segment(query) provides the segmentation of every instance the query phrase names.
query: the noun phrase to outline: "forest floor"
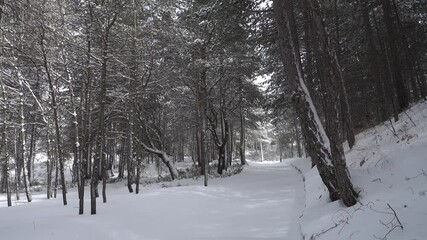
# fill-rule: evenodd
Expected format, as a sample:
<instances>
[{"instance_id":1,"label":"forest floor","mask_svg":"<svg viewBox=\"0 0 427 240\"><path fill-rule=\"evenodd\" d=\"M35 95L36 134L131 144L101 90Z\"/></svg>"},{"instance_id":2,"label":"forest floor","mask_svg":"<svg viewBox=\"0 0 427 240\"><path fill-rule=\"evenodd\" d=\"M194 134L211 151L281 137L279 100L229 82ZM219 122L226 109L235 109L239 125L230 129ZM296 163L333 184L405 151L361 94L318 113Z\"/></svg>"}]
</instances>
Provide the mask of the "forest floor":
<instances>
[{"instance_id":1,"label":"forest floor","mask_svg":"<svg viewBox=\"0 0 427 240\"><path fill-rule=\"evenodd\" d=\"M15 207L5 208L4 195L0 199L0 239L8 239L79 240L110 240L177 239L284 239L287 235L289 239L296 239L295 234L299 234L297 221L298 215L302 210L304 194L302 190L304 185L301 176L290 164L294 160L289 160L283 163L252 163L240 174L225 178L210 179L208 188L203 186L202 179L194 179L146 185L138 195L128 193L124 182L119 182L108 185L108 203L104 204L98 198L98 214L94 216L90 215L88 190L86 194L85 215L79 217L77 193L72 188L68 195L68 206L62 206L62 196L59 194L57 199L46 200L44 195L34 195L33 203L27 203L23 200L14 202Z\"/></svg>"}]
</instances>

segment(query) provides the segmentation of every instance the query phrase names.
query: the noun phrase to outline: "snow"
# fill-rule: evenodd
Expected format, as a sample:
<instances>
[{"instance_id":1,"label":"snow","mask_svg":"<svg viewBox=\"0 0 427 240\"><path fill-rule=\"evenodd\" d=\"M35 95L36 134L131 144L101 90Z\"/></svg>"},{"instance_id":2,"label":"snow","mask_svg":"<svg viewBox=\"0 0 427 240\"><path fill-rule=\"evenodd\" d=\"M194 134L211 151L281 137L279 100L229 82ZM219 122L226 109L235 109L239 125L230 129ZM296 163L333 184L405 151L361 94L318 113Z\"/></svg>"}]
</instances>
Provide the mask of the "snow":
<instances>
[{"instance_id":1,"label":"snow","mask_svg":"<svg viewBox=\"0 0 427 240\"><path fill-rule=\"evenodd\" d=\"M291 233L289 227L295 218L292 206L296 205L295 197L304 186L299 175L291 166L289 161L285 163L258 164L253 162L240 174L228 178L211 179L209 187L202 187L202 177L198 180L182 180L145 186L140 195L128 194L124 181L108 185L108 203L103 205L99 199L98 206L98 214L93 216L89 215L89 198L86 199L86 214L79 217L77 193L73 191L68 194L69 200L69 206L61 206L61 199L60 194L57 199L45 200L43 195L35 196L34 203L14 202L15 207L7 208L0 208L0 230L2 239L71 239L104 239L258 239L282 239ZM0 198L2 204L5 198ZM87 190L86 196L90 197Z\"/></svg>"},{"instance_id":2,"label":"snow","mask_svg":"<svg viewBox=\"0 0 427 240\"><path fill-rule=\"evenodd\" d=\"M329 202L326 190L323 186L316 169L305 172L306 206L300 220L301 230L306 239L332 240L339 239L379 239L396 240L407 239L416 240L427 239L427 229L424 225L427 221L427 123L427 102L422 102L408 110L407 114L400 114L400 121L395 123L386 122L374 128L366 130L357 136L357 142L351 151L347 146L346 156L353 183L360 195L359 203L350 208L346 208L339 202ZM396 135L392 132L394 127Z\"/></svg>"},{"instance_id":3,"label":"snow","mask_svg":"<svg viewBox=\"0 0 427 240\"><path fill-rule=\"evenodd\" d=\"M296 240L305 239L330 240L353 239L422 240L427 238L427 164L427 102L422 102L400 115L400 122L387 122L357 135L357 142L352 150L346 149L347 161L354 186L360 193L359 203L347 209L340 201L330 202L327 191L321 181L316 168L311 169L310 159L288 159L282 163L267 161L261 163L251 162L241 173L231 177L211 179L208 187L203 187L203 178L144 185L140 195L128 194L125 181L108 184L108 203L104 204L98 199L98 215L89 215L89 193L86 187L85 215L78 216L78 202L76 189L68 189L69 205L64 207L59 193L57 199L46 200L44 193L35 193L33 203L13 200L13 207L7 208L4 194L0 195L0 227L1 239L63 240L72 239L104 240L115 239L131 240L148 239L285 239Z\"/></svg>"}]
</instances>

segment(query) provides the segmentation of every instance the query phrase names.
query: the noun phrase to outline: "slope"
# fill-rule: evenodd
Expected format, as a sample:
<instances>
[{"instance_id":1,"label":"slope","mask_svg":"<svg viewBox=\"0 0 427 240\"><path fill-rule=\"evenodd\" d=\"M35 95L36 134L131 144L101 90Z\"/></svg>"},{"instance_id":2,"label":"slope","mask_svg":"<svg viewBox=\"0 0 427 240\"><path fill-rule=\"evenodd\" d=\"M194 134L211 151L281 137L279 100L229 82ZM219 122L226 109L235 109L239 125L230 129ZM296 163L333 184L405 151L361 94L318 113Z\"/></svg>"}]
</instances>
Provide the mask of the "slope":
<instances>
[{"instance_id":1,"label":"slope","mask_svg":"<svg viewBox=\"0 0 427 240\"><path fill-rule=\"evenodd\" d=\"M312 169L306 172L306 207L300 220L303 238L313 240L357 239L418 240L427 239L427 229L424 225L427 221L427 102L424 101L414 106L399 116L400 121L396 122L389 121L360 133L357 137L357 142L353 149L346 152L347 161L354 185L360 193L360 202L352 208L346 208L338 201L331 203L328 199L326 189L322 185L316 169Z\"/></svg>"}]
</instances>

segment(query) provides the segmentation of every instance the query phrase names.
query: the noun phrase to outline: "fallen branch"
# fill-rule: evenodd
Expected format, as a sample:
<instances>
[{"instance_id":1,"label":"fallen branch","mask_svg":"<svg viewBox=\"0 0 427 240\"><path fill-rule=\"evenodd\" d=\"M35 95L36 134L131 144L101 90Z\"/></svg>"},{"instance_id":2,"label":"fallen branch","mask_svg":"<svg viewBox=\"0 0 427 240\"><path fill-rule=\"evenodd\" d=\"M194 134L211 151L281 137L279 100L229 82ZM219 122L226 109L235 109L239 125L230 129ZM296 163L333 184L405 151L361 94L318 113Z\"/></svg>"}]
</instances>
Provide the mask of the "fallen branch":
<instances>
[{"instance_id":1,"label":"fallen branch","mask_svg":"<svg viewBox=\"0 0 427 240\"><path fill-rule=\"evenodd\" d=\"M400 220L397 215L396 211L392 208L390 204L387 203L388 207L393 211L395 217L399 224L401 229L403 230L403 226Z\"/></svg>"},{"instance_id":2,"label":"fallen branch","mask_svg":"<svg viewBox=\"0 0 427 240\"><path fill-rule=\"evenodd\" d=\"M391 120L391 117L389 120L391 127L391 129L386 123L386 126L393 134L397 139L398 137L398 136L395 129L393 124Z\"/></svg>"},{"instance_id":3,"label":"fallen branch","mask_svg":"<svg viewBox=\"0 0 427 240\"><path fill-rule=\"evenodd\" d=\"M333 229L339 226L339 224L337 224L333 226L318 233L314 234L310 237L310 240L314 240L318 238L320 236Z\"/></svg>"},{"instance_id":4,"label":"fallen branch","mask_svg":"<svg viewBox=\"0 0 427 240\"><path fill-rule=\"evenodd\" d=\"M412 119L407 113L406 111L403 111L408 118L409 118L412 123L413 123L414 127L416 127L416 125L414 121Z\"/></svg>"},{"instance_id":5,"label":"fallen branch","mask_svg":"<svg viewBox=\"0 0 427 240\"><path fill-rule=\"evenodd\" d=\"M373 210L376 212L381 213L393 215L395 216L387 223L385 223L380 220L380 223L384 226L390 230L382 237L379 237L375 235L374 236L375 238L383 240L387 240L388 235L392 232L397 228L401 228L402 232L404 228L403 225L398 217L397 213L396 212L391 206L388 202L387 204L388 208L392 211L392 213L388 212L384 212L375 210L371 208ZM396 219L396 223L395 221Z\"/></svg>"}]
</instances>

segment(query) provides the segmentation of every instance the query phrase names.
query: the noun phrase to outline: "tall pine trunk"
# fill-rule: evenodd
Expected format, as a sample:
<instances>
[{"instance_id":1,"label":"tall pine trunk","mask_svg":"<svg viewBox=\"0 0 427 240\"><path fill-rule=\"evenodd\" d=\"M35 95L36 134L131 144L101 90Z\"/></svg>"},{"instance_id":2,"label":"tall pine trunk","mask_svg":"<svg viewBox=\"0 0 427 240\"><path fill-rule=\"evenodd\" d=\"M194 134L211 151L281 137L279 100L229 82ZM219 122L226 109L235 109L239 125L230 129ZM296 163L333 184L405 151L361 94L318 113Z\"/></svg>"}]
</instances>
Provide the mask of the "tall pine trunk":
<instances>
[{"instance_id":1,"label":"tall pine trunk","mask_svg":"<svg viewBox=\"0 0 427 240\"><path fill-rule=\"evenodd\" d=\"M310 8L311 15L314 27L316 30L320 47L324 53L324 60L326 71L325 79L323 79L325 87L327 110L325 113L326 121L328 128L327 134L330 141L330 147L332 160L334 167L338 189L339 189L341 199L346 206L351 206L357 203L357 194L354 190L347 170L346 161L342 145L343 137L338 130L345 124L347 131L347 138L351 149L354 144L354 134L352 131L352 122L349 112L347 96L341 71L337 56L333 49L328 33L324 24L321 12L321 6L319 0L311 0L307 4ZM340 118L344 119L343 123Z\"/></svg>"},{"instance_id":2,"label":"tall pine trunk","mask_svg":"<svg viewBox=\"0 0 427 240\"><path fill-rule=\"evenodd\" d=\"M377 95L376 93L378 110L381 122L385 121L388 117L388 115L384 90L384 85L382 77L379 70L381 69L378 59L379 56L378 51L375 45L373 32L371 27L371 23L369 15L368 0L361 0L360 2L362 14L365 35L368 42L369 56L369 75L373 77L376 85Z\"/></svg>"},{"instance_id":3,"label":"tall pine trunk","mask_svg":"<svg viewBox=\"0 0 427 240\"><path fill-rule=\"evenodd\" d=\"M381 0L381 3L383 11L383 16L386 27L387 33L387 41L390 52L388 59L390 63L390 68L393 80L393 84L396 92L397 98L397 103L398 111L402 111L409 106L409 99L408 95L407 88L403 79L400 63L397 41L396 25L391 15L392 13L391 7L390 0Z\"/></svg>"},{"instance_id":4,"label":"tall pine trunk","mask_svg":"<svg viewBox=\"0 0 427 240\"><path fill-rule=\"evenodd\" d=\"M293 101L295 109L301 122L304 139L308 147L310 156L313 162L315 162L322 180L329 192L331 200L337 200L339 196L334 170L331 159L330 143L328 138L319 119L317 112L314 106L309 92L303 79L301 64L298 45L298 39L293 14L293 8L292 1L288 0L274 0L273 3L274 12L279 36L279 42L281 54L281 59L285 67L286 76L293 90Z\"/></svg>"}]
</instances>

